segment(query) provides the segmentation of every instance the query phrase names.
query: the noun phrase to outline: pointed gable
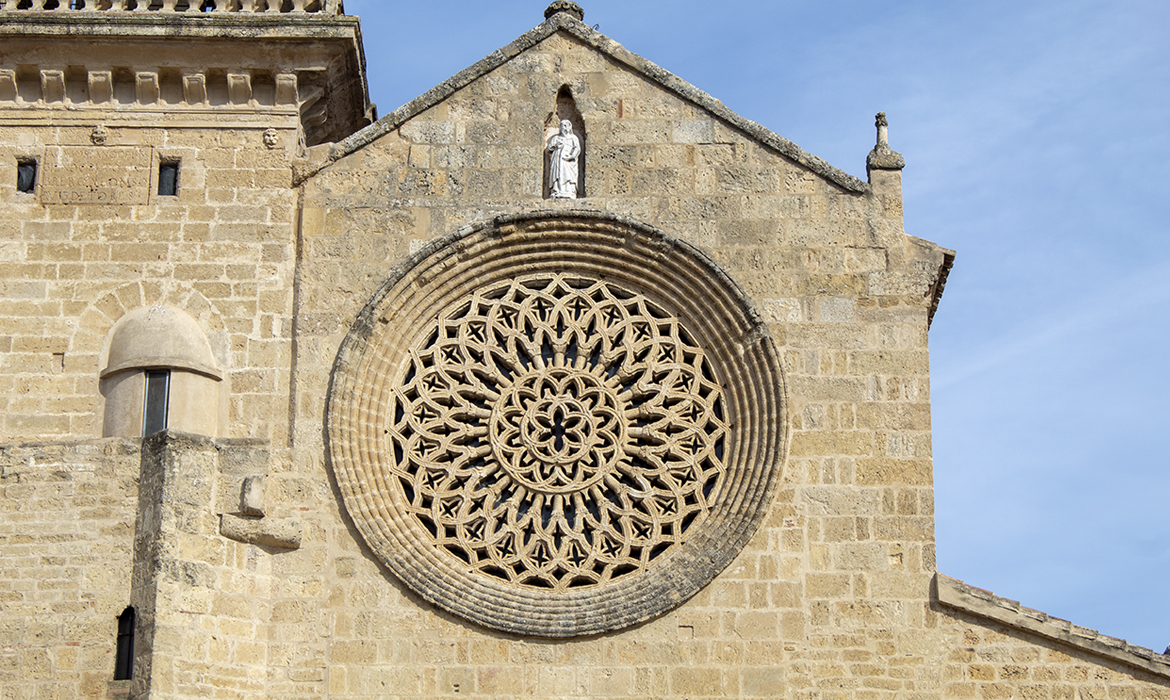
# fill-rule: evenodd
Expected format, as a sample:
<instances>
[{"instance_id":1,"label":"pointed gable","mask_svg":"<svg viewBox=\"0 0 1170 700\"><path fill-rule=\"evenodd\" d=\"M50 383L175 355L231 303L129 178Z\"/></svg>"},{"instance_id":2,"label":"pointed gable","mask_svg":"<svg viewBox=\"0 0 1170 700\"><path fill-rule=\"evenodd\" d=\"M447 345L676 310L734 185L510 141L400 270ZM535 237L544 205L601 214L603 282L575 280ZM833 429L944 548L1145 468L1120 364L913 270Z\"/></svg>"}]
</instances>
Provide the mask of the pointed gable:
<instances>
[{"instance_id":1,"label":"pointed gable","mask_svg":"<svg viewBox=\"0 0 1170 700\"><path fill-rule=\"evenodd\" d=\"M825 294L840 298L893 297L904 300L925 323L941 285L946 252L930 243L905 236L902 226L899 170L872 171L874 186L835 168L773 132L732 112L716 99L596 31L568 13L559 12L508 45L341 142L312 151L295 180L305 185L305 238L323 254L310 258L331 270L324 276L347 280L347 286L372 292L388 261L400 261L433 240L502 215L542 209L586 208L641 221L706 250L746 288L771 323L818 319L821 313L805 297ZM572 122L583 149L578 199L550 199L547 144L565 118ZM350 315L357 310L359 295L347 302Z\"/></svg>"},{"instance_id":2,"label":"pointed gable","mask_svg":"<svg viewBox=\"0 0 1170 700\"><path fill-rule=\"evenodd\" d=\"M604 71L599 62L610 62L719 120L728 127L739 131L769 149L850 192L863 193L870 189L865 182L834 167L785 138L727 108L719 100L587 25L568 12L555 12L544 22L517 39L358 132L331 147L323 160L305 169L302 176L306 177L335 161L345 157L393 131L510 62L531 65L552 72L588 71L590 63ZM531 56L532 50L557 34L597 53L593 58L579 57L575 64L544 64ZM699 142L712 136L699 125L675 124L673 136L678 143Z\"/></svg>"}]
</instances>

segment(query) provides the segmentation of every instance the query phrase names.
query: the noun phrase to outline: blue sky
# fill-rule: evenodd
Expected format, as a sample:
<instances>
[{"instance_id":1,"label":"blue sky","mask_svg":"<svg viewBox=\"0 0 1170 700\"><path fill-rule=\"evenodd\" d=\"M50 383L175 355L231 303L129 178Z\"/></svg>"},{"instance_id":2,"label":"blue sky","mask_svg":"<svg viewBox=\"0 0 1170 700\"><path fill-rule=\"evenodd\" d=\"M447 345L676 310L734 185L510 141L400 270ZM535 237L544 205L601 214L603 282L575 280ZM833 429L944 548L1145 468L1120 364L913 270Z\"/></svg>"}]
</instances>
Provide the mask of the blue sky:
<instances>
[{"instance_id":1,"label":"blue sky","mask_svg":"<svg viewBox=\"0 0 1170 700\"><path fill-rule=\"evenodd\" d=\"M1170 7L1164 0L1005 2L746 0L649 2L583 1L587 23L837 167L864 179L864 158L873 144L873 113L888 112L892 146L904 155L905 230L959 253L930 336L939 571L1049 613L1159 651L1170 644L1170 427L1170 177ZM386 114L543 21L544 2L437 0L426 3L346 0L347 12L362 17L372 97Z\"/></svg>"}]
</instances>

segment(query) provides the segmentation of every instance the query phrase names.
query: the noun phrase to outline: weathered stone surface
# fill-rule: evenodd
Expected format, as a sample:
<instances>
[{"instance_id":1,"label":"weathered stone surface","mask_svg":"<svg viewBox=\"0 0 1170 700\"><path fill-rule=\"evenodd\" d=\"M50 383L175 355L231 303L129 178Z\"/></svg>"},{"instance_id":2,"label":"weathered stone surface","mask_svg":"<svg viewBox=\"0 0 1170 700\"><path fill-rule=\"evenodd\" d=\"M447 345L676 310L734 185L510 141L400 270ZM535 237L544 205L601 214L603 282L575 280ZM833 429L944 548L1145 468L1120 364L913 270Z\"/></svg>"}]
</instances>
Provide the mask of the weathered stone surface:
<instances>
[{"instance_id":1,"label":"weathered stone surface","mask_svg":"<svg viewBox=\"0 0 1170 700\"><path fill-rule=\"evenodd\" d=\"M757 528L781 474L787 426L782 375L775 346L743 293L700 251L651 228L597 212L569 211L500 218L433 243L415 255L377 291L349 332L335 365L328 406L331 463L347 505L366 541L393 571L422 596L469 619L504 631L548 637L581 636L625 627L662 613L690 598L731 561Z\"/></svg>"},{"instance_id":2,"label":"weathered stone surface","mask_svg":"<svg viewBox=\"0 0 1170 700\"><path fill-rule=\"evenodd\" d=\"M221 3L197 13L168 1L114 9L36 2L0 8L0 491L0 687L6 696L207 698L718 697L866 700L969 698L1170 698L1165 657L954 585L936 593L927 331L954 255L902 231L901 162L880 138L867 183L830 166L563 12L368 128L356 23L331 2ZM553 640L515 634L589 628L559 619L509 632L479 625L430 603L469 608L483 620L538 620L542 595L567 579L549 569L546 589L500 578L503 597L449 584L478 582L466 536L474 505L460 502L410 560L405 542L369 541L368 533L424 529L423 502L395 511L363 497L362 487L403 488L389 468L334 479L346 464L326 443L329 397L368 430L354 460L423 454L423 445L402 433L404 417L375 423L384 404L338 399L343 379L392 376L391 393L422 386L392 372L392 359L430 352L426 331L452 299L536 276L564 281L575 239L531 222L603 221L589 234L611 250L577 274L667 315L644 349L678 349L677 327L722 355L698 403L677 382L694 374L695 354L629 388L633 416L618 421L614 393L540 354L539 386L562 392L572 382L590 409L533 398L533 370L524 371L493 432L473 438L475 385L506 374L498 365L407 397L411 408L465 412L428 426L442 450L458 452L476 438L532 486L568 492L597 475L558 463L544 474L517 455L604 454L606 436L636 429L672 451L725 430L762 437L723 445L726 464L783 463L784 469L716 483L709 498L738 512L720 531L699 520L721 510L681 499L696 518L671 547L696 555L677 568L667 550L658 574L678 585L657 601L624 599L605 609L619 621L590 636ZM153 304L181 308L204 338L225 390L222 437L163 432L147 439L98 439L109 404L102 383L116 321ZM542 156L549 114L574 113L586 160L582 201L545 201ZM599 492L598 518L650 521L658 538L673 537L671 488L646 499L636 482ZM131 603L139 612L135 681L111 681L118 616ZM61 194L59 164L69 162L124 179L108 198ZM437 474L438 492L418 469L406 481L436 509L462 498L473 474ZM765 335L772 339L784 387L760 375L722 382L722 371L745 366ZM478 244L502 245L528 235L543 262L515 255L470 275ZM380 344L369 373L348 366L342 344L357 320ZM406 278L436 294L399 308L378 290ZM529 531L529 544L585 535L550 515ZM178 193L158 195L159 165L179 162ZM39 164L32 192L17 191L19 166ZM685 261L710 258L710 267L684 285ZM646 367L661 360L636 355L604 366ZM725 322L754 307L746 334ZM564 328L539 321L529 330L560 338ZM413 563L416 580L408 587L396 575ZM516 562L540 566L532 544ZM531 443L507 442L526 429Z\"/></svg>"}]
</instances>

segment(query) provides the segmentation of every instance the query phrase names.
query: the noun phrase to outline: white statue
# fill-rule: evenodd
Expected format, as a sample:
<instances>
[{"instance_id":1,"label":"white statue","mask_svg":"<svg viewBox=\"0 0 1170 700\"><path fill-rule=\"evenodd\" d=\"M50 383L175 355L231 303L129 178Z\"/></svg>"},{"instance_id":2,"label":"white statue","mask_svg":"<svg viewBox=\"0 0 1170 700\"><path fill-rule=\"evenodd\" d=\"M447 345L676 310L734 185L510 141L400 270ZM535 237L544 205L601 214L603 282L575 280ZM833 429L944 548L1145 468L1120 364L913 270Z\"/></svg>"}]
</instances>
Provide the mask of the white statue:
<instances>
[{"instance_id":1,"label":"white statue","mask_svg":"<svg viewBox=\"0 0 1170 700\"><path fill-rule=\"evenodd\" d=\"M561 120L559 133L550 138L546 150L550 154L549 175L549 189L551 198L563 198L576 199L578 190L578 159L581 153L580 141L573 131L572 123L568 120Z\"/></svg>"}]
</instances>

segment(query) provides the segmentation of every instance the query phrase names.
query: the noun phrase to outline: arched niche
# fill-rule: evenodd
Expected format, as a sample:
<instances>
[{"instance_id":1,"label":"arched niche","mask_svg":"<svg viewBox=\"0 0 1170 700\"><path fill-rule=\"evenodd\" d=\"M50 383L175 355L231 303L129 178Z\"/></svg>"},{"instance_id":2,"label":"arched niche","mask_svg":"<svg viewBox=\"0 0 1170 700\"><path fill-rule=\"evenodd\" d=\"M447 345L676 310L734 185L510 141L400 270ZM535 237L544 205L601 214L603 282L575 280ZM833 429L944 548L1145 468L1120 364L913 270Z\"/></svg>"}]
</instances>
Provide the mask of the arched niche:
<instances>
[{"instance_id":1,"label":"arched niche","mask_svg":"<svg viewBox=\"0 0 1170 700\"><path fill-rule=\"evenodd\" d=\"M219 437L226 412L227 392L223 376L207 338L196 321L183 311L172 306L156 305L137 309L126 314L111 329L103 350L99 386L105 401L103 420L103 437L137 437L165 429L170 429Z\"/></svg>"},{"instance_id":2,"label":"arched niche","mask_svg":"<svg viewBox=\"0 0 1170 700\"><path fill-rule=\"evenodd\" d=\"M551 157L548 146L552 138L559 133L562 121L568 121L572 127L572 133L578 139L580 150L576 160L577 170L577 183L575 199L584 199L587 195L586 181L587 167L587 136L585 122L576 105L570 86L564 84L558 91L555 108L545 119L542 144L544 168L542 197L546 199L553 198L552 188Z\"/></svg>"}]
</instances>

